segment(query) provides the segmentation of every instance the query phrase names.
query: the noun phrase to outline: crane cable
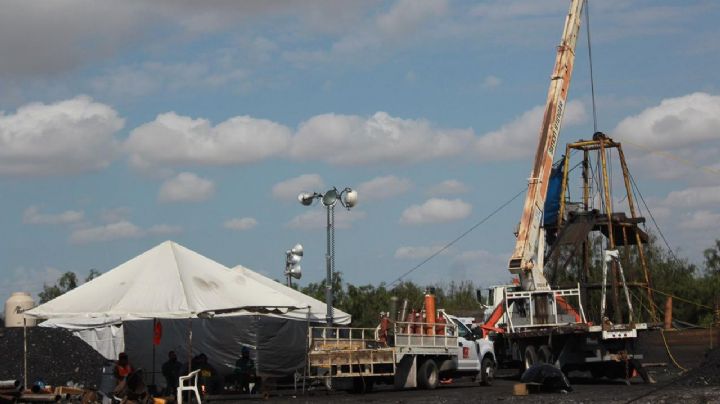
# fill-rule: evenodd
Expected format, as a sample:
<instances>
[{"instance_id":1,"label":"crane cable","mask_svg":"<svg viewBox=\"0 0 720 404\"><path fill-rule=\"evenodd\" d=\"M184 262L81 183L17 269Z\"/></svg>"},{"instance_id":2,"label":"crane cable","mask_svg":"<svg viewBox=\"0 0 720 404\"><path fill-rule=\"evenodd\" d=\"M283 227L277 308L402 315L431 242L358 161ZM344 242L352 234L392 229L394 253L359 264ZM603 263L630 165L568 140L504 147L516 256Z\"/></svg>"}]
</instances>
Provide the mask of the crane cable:
<instances>
[{"instance_id":1,"label":"crane cable","mask_svg":"<svg viewBox=\"0 0 720 404\"><path fill-rule=\"evenodd\" d=\"M587 41L589 61L589 67L591 90L592 107L593 117L593 123L594 133L598 132L597 125L597 118L595 96L593 66L590 26L589 6L590 0L586 0L585 12L586 22Z\"/></svg>"},{"instance_id":2,"label":"crane cable","mask_svg":"<svg viewBox=\"0 0 720 404\"><path fill-rule=\"evenodd\" d=\"M482 219L460 235L439 249L424 260L407 271L388 285L391 286L398 284L402 279L422 266L446 250L480 226L511 203L521 195L526 192L527 188L525 187L511 198L502 204Z\"/></svg>"}]
</instances>

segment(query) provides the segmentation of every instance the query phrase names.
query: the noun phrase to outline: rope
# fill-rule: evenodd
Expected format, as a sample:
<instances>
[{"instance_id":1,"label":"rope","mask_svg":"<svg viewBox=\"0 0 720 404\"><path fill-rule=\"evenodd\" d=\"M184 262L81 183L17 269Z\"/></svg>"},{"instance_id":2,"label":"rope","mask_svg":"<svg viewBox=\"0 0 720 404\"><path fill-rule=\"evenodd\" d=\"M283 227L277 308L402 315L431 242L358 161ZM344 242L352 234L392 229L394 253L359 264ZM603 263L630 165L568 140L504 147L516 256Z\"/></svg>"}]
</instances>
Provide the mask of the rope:
<instances>
[{"instance_id":1,"label":"rope","mask_svg":"<svg viewBox=\"0 0 720 404\"><path fill-rule=\"evenodd\" d=\"M388 285L391 287L399 283L402 279L422 266L446 250L480 226L511 203L526 191L526 188L524 188L516 194L478 222L453 240L435 252L427 258L404 273Z\"/></svg>"},{"instance_id":2,"label":"rope","mask_svg":"<svg viewBox=\"0 0 720 404\"><path fill-rule=\"evenodd\" d=\"M639 196L655 227L666 246L670 254L676 263L680 263L680 261L675 254L664 235L647 204L645 201L643 196L636 183L632 174L628 173L633 187L637 192Z\"/></svg>"},{"instance_id":3,"label":"rope","mask_svg":"<svg viewBox=\"0 0 720 404\"><path fill-rule=\"evenodd\" d=\"M669 357L675 366L684 372L687 372L688 370L679 364L671 353L669 345L665 336L665 330L661 328L661 334L666 350L667 353Z\"/></svg>"}]
</instances>

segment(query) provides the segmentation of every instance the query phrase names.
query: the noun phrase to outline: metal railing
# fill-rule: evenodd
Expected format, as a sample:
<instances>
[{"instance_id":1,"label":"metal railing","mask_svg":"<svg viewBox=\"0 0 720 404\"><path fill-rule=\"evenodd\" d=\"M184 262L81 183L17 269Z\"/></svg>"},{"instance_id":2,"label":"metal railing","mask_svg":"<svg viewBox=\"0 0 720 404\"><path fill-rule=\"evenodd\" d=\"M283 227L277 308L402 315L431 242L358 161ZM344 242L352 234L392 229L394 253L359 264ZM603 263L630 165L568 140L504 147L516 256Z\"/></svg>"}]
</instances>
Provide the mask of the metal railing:
<instances>
[{"instance_id":1,"label":"metal railing","mask_svg":"<svg viewBox=\"0 0 720 404\"><path fill-rule=\"evenodd\" d=\"M584 311L580 299L580 292L579 288L553 290L533 291L522 291L510 292L505 289L505 310L507 315L509 332L519 331L523 329L577 324L586 322Z\"/></svg>"},{"instance_id":2,"label":"metal railing","mask_svg":"<svg viewBox=\"0 0 720 404\"><path fill-rule=\"evenodd\" d=\"M430 323L408 322L395 322L393 328L395 339L395 346L400 347L457 347L458 339L458 330L456 325L451 323Z\"/></svg>"}]
</instances>

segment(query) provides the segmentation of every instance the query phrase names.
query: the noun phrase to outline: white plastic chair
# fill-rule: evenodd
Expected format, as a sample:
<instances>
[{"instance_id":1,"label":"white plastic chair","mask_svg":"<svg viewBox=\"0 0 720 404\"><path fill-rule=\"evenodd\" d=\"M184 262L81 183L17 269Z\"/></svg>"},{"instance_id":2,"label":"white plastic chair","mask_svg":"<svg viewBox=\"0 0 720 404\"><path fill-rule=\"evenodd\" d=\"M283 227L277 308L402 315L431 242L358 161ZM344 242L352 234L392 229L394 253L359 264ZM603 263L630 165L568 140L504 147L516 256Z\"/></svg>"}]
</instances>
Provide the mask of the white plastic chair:
<instances>
[{"instance_id":1,"label":"white plastic chair","mask_svg":"<svg viewBox=\"0 0 720 404\"><path fill-rule=\"evenodd\" d=\"M194 392L198 404L201 404L201 399L200 394L198 388L198 377L200 369L188 373L188 375L179 377L179 382L177 390L177 404L183 404L183 398L182 391L190 391ZM186 381L189 384L185 384Z\"/></svg>"}]
</instances>

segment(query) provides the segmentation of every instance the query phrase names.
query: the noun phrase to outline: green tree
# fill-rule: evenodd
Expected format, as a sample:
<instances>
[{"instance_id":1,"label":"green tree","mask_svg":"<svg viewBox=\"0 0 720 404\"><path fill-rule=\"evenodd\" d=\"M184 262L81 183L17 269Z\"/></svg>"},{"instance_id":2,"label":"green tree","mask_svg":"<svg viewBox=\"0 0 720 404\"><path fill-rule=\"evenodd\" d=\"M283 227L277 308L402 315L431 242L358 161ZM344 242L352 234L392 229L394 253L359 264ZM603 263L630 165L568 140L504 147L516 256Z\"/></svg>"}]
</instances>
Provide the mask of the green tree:
<instances>
[{"instance_id":1,"label":"green tree","mask_svg":"<svg viewBox=\"0 0 720 404\"><path fill-rule=\"evenodd\" d=\"M96 278L102 274L97 270L92 268L85 279L85 281L86 283Z\"/></svg>"},{"instance_id":2,"label":"green tree","mask_svg":"<svg viewBox=\"0 0 720 404\"><path fill-rule=\"evenodd\" d=\"M49 286L47 284L43 284L43 291L39 293L40 304L45 303L77 287L78 283L77 275L73 271L69 271L61 275L55 285Z\"/></svg>"}]
</instances>

